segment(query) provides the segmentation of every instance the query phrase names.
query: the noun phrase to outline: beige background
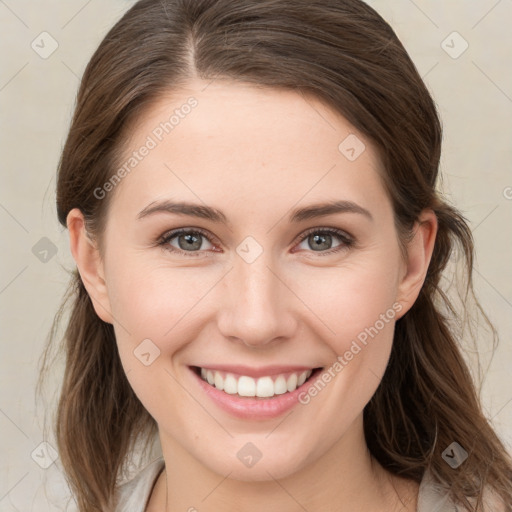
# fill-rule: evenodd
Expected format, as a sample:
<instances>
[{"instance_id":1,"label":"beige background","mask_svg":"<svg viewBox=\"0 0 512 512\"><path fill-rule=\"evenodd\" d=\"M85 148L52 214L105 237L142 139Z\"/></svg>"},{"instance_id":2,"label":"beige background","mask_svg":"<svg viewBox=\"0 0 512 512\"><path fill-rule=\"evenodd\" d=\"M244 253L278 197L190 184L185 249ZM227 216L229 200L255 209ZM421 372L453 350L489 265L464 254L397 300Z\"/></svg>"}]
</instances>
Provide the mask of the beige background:
<instances>
[{"instance_id":1,"label":"beige background","mask_svg":"<svg viewBox=\"0 0 512 512\"><path fill-rule=\"evenodd\" d=\"M67 282L66 269L72 268L67 235L57 224L54 204L55 170L70 119L79 78L98 42L132 2L87 0L50 1L0 0L0 31L4 39L0 65L1 153L0 223L1 227L0 316L2 338L0 364L0 511L32 511L64 510L66 492L58 460L46 469L40 467L52 454L39 444L45 440L55 447L52 437L43 436L43 403L33 394L39 358L47 333ZM470 220L477 246L476 290L500 333L501 342L483 387L484 408L508 446L512 448L512 390L511 381L512 281L511 276L512 246L511 230L512 218L512 121L512 46L511 42L512 0L453 1L425 0L375 0L370 2L390 23L406 46L439 106L445 132L442 166L445 192ZM45 60L30 46L34 40L39 52L51 50L51 39L39 35L46 30L59 47ZM53 243L58 253L46 253L47 262L40 260ZM55 368L55 383L59 378L59 367ZM467 41L468 49L458 56Z\"/></svg>"}]
</instances>

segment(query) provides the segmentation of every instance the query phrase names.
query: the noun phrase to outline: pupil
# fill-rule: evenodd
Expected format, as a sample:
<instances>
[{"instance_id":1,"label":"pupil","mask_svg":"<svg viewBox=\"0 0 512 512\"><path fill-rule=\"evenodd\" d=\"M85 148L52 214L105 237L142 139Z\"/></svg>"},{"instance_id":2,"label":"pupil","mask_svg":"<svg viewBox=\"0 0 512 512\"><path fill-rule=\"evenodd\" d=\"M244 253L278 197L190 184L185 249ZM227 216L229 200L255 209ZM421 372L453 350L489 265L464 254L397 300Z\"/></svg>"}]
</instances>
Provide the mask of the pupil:
<instances>
[{"instance_id":1,"label":"pupil","mask_svg":"<svg viewBox=\"0 0 512 512\"><path fill-rule=\"evenodd\" d=\"M325 249L329 249L332 238L331 235L325 234L323 235L316 235L312 236L313 241L313 250ZM322 247L322 244L324 244L324 247Z\"/></svg>"},{"instance_id":2,"label":"pupil","mask_svg":"<svg viewBox=\"0 0 512 512\"><path fill-rule=\"evenodd\" d=\"M179 245L181 249L191 249L196 250L200 249L201 245L201 242L200 237L198 237L192 234L186 234L179 237L178 236ZM186 239L186 243L182 243L182 239Z\"/></svg>"}]
</instances>

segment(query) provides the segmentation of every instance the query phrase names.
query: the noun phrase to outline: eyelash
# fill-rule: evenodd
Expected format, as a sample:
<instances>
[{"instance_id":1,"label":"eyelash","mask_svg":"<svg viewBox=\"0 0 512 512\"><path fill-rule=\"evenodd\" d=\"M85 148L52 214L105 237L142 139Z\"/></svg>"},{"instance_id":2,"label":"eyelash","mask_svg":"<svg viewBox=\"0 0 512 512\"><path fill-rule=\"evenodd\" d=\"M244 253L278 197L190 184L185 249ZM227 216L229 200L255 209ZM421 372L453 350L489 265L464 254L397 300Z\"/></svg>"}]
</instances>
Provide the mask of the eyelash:
<instances>
[{"instance_id":1,"label":"eyelash","mask_svg":"<svg viewBox=\"0 0 512 512\"><path fill-rule=\"evenodd\" d=\"M159 239L158 243L163 249L174 253L186 255L188 257L195 257L202 256L205 250L193 251L184 251L169 245L170 241L180 235L185 234L199 234L205 237L211 244L215 245L215 240L205 231L200 228L180 228L166 233ZM325 251L308 251L311 252L316 252L319 256L330 255L350 248L355 244L355 240L344 231L334 228L312 228L306 231L299 239L295 245L300 244L312 234L324 234L333 235L339 238L342 243L338 246L332 249Z\"/></svg>"}]
</instances>

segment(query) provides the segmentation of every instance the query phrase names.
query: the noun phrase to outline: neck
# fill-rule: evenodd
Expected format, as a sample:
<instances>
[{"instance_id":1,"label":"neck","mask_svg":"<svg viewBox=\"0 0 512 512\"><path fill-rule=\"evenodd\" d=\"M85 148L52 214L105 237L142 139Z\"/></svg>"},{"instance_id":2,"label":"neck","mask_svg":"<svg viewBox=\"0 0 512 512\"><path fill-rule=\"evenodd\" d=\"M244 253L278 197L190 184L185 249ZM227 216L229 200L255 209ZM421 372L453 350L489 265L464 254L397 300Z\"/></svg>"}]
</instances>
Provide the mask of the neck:
<instances>
[{"instance_id":1,"label":"neck","mask_svg":"<svg viewBox=\"0 0 512 512\"><path fill-rule=\"evenodd\" d=\"M157 511L173 512L179 510L194 512L232 512L240 510L247 512L259 512L263 509L295 512L299 508L307 510L335 510L339 512L350 512L357 510L388 512L411 512L416 510L418 489L417 484L393 476L382 468L370 455L365 442L361 418L354 423L346 434L334 445L327 448L320 456L296 457L297 464L291 464L292 469L289 474L275 478L275 474L282 473L282 468L272 467L264 468L265 477L250 481L230 478L230 467L221 473L212 470L187 451L171 437L160 432L160 436L166 469L160 476L151 497L147 512ZM264 455L257 464L264 464Z\"/></svg>"}]
</instances>

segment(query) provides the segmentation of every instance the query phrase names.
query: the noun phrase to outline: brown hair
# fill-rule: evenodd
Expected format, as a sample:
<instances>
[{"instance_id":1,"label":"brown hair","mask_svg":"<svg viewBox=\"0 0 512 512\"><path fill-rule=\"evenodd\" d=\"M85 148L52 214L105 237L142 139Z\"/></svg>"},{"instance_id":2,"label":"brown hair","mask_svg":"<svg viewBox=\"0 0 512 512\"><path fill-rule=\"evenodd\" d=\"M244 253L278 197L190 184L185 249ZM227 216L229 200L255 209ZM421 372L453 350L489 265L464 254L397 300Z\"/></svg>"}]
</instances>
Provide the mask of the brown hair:
<instances>
[{"instance_id":1,"label":"brown hair","mask_svg":"<svg viewBox=\"0 0 512 512\"><path fill-rule=\"evenodd\" d=\"M433 208L440 224L434 250L422 292L410 311L397 322L390 360L382 382L364 412L365 435L370 452L389 472L420 482L426 470L451 492L452 499L467 510L483 510L483 488L491 488L509 507L512 502L512 463L505 449L483 414L472 378L461 352L452 323L459 317L441 287L441 276L456 245L461 249L466 276L465 298L472 296L473 240L464 218L440 196L437 185L442 133L436 106L408 54L389 25L371 7L358 0L141 0L128 10L103 39L86 68L78 94L76 107L58 169L57 204L59 221L65 226L68 212L75 207L83 211L90 234L100 239L111 195L100 201L93 192L112 176L120 162L125 134L132 128L134 119L166 92L180 87L195 76L208 81L217 77L272 88L284 88L315 96L342 115L376 146L385 169L384 182L393 204L397 229L404 242L422 209ZM117 352L113 328L98 317L76 270L67 299L72 308L62 342L67 363L55 423L59 454L81 512L110 509L114 502L116 483L124 464L138 440L149 440L156 432L155 422L136 397L127 380ZM440 455L455 440L470 454L467 460L454 471ZM48 369L47 356L57 332L53 327L41 374ZM62 308L54 324L61 320Z\"/></svg>"}]
</instances>

